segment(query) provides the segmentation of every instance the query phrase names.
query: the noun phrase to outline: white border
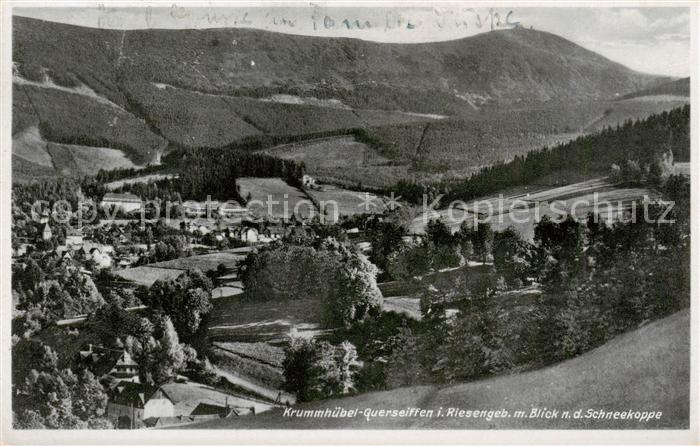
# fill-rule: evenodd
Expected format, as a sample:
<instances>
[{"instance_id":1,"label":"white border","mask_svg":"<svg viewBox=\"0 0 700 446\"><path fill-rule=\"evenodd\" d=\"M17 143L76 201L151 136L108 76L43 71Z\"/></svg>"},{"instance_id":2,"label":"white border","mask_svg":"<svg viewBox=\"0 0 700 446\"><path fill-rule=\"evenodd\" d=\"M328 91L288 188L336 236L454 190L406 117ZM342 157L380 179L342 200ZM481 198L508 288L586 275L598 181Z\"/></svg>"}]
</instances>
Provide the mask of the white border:
<instances>
[{"instance_id":1,"label":"white border","mask_svg":"<svg viewBox=\"0 0 700 446\"><path fill-rule=\"evenodd\" d=\"M174 0L148 1L6 1L0 2L0 49L2 57L0 68L1 125L0 132L0 189L0 239L2 256L0 260L1 305L0 310L0 444L256 444L433 444L437 443L450 444L476 443L481 444L700 444L698 433L699 369L698 341L700 337L698 290L700 286L700 274L696 274L700 257L700 245L696 239L691 240L691 373L690 392L691 402L689 430L508 430L492 431L470 430L264 430L163 430L129 431L114 430L104 431L24 431L11 429L10 383L11 309L10 276L10 256L11 124L11 6L31 7L52 6L95 6L100 3L110 6L151 6L170 7ZM698 155L698 71L698 3L691 1L617 1L603 2L515 1L505 3L496 1L471 1L467 3L482 6L538 6L559 7L666 6L691 7L691 171L692 235L700 232L700 213L693 212L700 207L700 185L697 180L700 170ZM302 1L253 2L249 1L181 1L178 6L232 6L309 5ZM331 1L313 2L336 6L378 6L450 3L456 2L404 1L379 2L361 1Z\"/></svg>"}]
</instances>

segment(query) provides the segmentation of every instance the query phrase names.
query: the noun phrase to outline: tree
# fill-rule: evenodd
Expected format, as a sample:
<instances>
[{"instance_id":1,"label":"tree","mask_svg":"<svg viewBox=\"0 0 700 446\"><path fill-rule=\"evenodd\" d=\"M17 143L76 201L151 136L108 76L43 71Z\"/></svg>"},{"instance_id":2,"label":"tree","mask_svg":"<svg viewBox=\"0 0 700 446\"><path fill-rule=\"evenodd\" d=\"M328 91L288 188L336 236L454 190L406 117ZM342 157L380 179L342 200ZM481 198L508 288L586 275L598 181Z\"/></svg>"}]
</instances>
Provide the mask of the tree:
<instances>
[{"instance_id":1,"label":"tree","mask_svg":"<svg viewBox=\"0 0 700 446\"><path fill-rule=\"evenodd\" d=\"M480 257L482 262L486 262L487 257L490 253L494 235L490 224L486 223L480 223L477 227L472 229L468 234L473 246L474 254Z\"/></svg>"},{"instance_id":2,"label":"tree","mask_svg":"<svg viewBox=\"0 0 700 446\"><path fill-rule=\"evenodd\" d=\"M428 222L426 229L426 235L430 241L439 246L454 246L456 243L448 226L440 219L433 219Z\"/></svg>"},{"instance_id":3,"label":"tree","mask_svg":"<svg viewBox=\"0 0 700 446\"><path fill-rule=\"evenodd\" d=\"M531 268L530 261L531 254L529 244L523 240L519 233L510 227L505 230L494 234L493 245L492 249L494 260L494 265L498 273L502 275L507 283L519 286L526 280Z\"/></svg>"},{"instance_id":4,"label":"tree","mask_svg":"<svg viewBox=\"0 0 700 446\"><path fill-rule=\"evenodd\" d=\"M386 369L385 374L386 386L389 388L417 385L423 376L419 361L415 359L419 357L419 340L415 333L409 328L402 328L395 336L387 341L390 344L395 345L387 359L386 357Z\"/></svg>"},{"instance_id":5,"label":"tree","mask_svg":"<svg viewBox=\"0 0 700 446\"><path fill-rule=\"evenodd\" d=\"M298 403L347 394L354 391L354 382L356 373L361 364L357 359L357 353L355 347L347 340L336 346L324 341L317 341L310 339L296 337L291 339L285 350L285 358L283 364L285 380L285 389L296 394Z\"/></svg>"},{"instance_id":6,"label":"tree","mask_svg":"<svg viewBox=\"0 0 700 446\"><path fill-rule=\"evenodd\" d=\"M42 372L51 372L57 368L58 360L57 354L48 346L37 340L31 339L22 339L12 347L12 382L13 388L18 389L24 384L24 381L32 369Z\"/></svg>"},{"instance_id":7,"label":"tree","mask_svg":"<svg viewBox=\"0 0 700 446\"><path fill-rule=\"evenodd\" d=\"M392 277L397 280L405 280L428 273L432 265L432 258L428 243L402 243L387 257L387 270Z\"/></svg>"},{"instance_id":8,"label":"tree","mask_svg":"<svg viewBox=\"0 0 700 446\"><path fill-rule=\"evenodd\" d=\"M285 381L285 389L295 394L298 402L310 401L319 398L312 393L313 382L315 378L315 372L314 365L316 361L316 347L311 340L303 338L292 338L289 344L285 350L285 358L283 362L283 366Z\"/></svg>"},{"instance_id":9,"label":"tree","mask_svg":"<svg viewBox=\"0 0 700 446\"><path fill-rule=\"evenodd\" d=\"M157 332L161 333L157 339L151 336L141 340L129 336L124 344L138 362L141 381L158 385L164 384L174 379L177 374L185 369L187 361L194 359L192 349L179 342L177 333L169 317L163 316L158 323Z\"/></svg>"},{"instance_id":10,"label":"tree","mask_svg":"<svg viewBox=\"0 0 700 446\"><path fill-rule=\"evenodd\" d=\"M320 301L322 305L322 316L327 326L347 326L364 319L381 304L381 295L376 282L377 268L363 255L329 238L320 243L319 248L284 244L274 245L248 256L243 268L242 277L246 290L246 295L249 299L258 300L309 299Z\"/></svg>"},{"instance_id":11,"label":"tree","mask_svg":"<svg viewBox=\"0 0 700 446\"><path fill-rule=\"evenodd\" d=\"M388 264L388 258L402 242L402 238L405 234L405 229L397 223L389 221L383 221L381 222L372 222L367 229L367 235L372 247L369 257L370 261L377 266L380 271L389 271Z\"/></svg>"},{"instance_id":12,"label":"tree","mask_svg":"<svg viewBox=\"0 0 700 446\"><path fill-rule=\"evenodd\" d=\"M210 279L199 270L193 269L186 272L177 278L164 281L156 281L146 293L144 299L153 311L161 311L171 319L181 339L185 342L193 345L199 349L204 348L208 316L213 306L211 302L211 290L213 286Z\"/></svg>"},{"instance_id":13,"label":"tree","mask_svg":"<svg viewBox=\"0 0 700 446\"><path fill-rule=\"evenodd\" d=\"M21 352L34 351L41 357L35 364L39 368L28 370L28 366L13 370L13 385L16 391L13 397L13 412L15 416L15 427L22 429L50 428L55 429L80 429L98 426L112 426L104 417L107 403L107 396L102 386L91 372L85 371L76 376L70 369L56 369L56 354L47 347L36 344L26 344L27 349L22 349ZM29 360L19 352L13 352L17 359ZM19 374L27 372L21 381ZM31 354L31 359L37 359L36 354Z\"/></svg>"}]
</instances>

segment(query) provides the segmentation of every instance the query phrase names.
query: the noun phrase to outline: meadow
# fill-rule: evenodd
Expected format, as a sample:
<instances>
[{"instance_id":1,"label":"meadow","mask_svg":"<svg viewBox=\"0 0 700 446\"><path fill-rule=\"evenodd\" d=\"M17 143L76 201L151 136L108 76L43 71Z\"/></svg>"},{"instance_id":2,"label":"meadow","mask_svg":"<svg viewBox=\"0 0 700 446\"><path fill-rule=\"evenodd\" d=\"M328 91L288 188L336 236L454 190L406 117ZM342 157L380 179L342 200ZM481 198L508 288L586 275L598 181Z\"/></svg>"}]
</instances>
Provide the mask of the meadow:
<instances>
[{"instance_id":1,"label":"meadow","mask_svg":"<svg viewBox=\"0 0 700 446\"><path fill-rule=\"evenodd\" d=\"M265 342L277 345L285 343L291 334L302 336L313 336L324 333L320 330L321 314L321 303L310 299L256 302L248 300L244 295L235 297L216 299L211 316L209 334L211 340L217 342Z\"/></svg>"},{"instance_id":2,"label":"meadow","mask_svg":"<svg viewBox=\"0 0 700 446\"><path fill-rule=\"evenodd\" d=\"M323 184L315 188L306 191L319 205L324 211L326 219L332 219L336 214L337 209L337 216L350 216L371 213L382 213L387 209L383 199L375 194L348 190L334 185Z\"/></svg>"},{"instance_id":3,"label":"meadow","mask_svg":"<svg viewBox=\"0 0 700 446\"><path fill-rule=\"evenodd\" d=\"M440 408L459 407L468 401L467 409L492 410L506 409L511 415L517 410L528 410L532 407L566 410L585 408L619 411L638 410L651 406L662 413L662 417L642 424L637 420L577 418L555 419L516 417L491 418L479 417L404 418L376 417L369 420L363 417L326 419L321 423L317 419L306 417L282 417L279 409L259 417L249 417L235 424L236 428L323 429L538 429L687 429L689 420L688 387L690 369L689 356L689 310L684 310L616 337L609 342L578 357L541 369L478 380L466 383L442 386L414 386L385 391L366 393L341 399L332 399L299 405L299 409L332 409L336 406L393 409L417 407L436 411ZM235 425L226 419L200 424L199 429L229 429Z\"/></svg>"},{"instance_id":4,"label":"meadow","mask_svg":"<svg viewBox=\"0 0 700 446\"><path fill-rule=\"evenodd\" d=\"M280 178L263 178L243 177L236 180L240 196L245 199L251 212L259 216L268 215L275 218L284 219L291 218L293 214L305 218L319 213L310 199L299 190L289 185Z\"/></svg>"},{"instance_id":5,"label":"meadow","mask_svg":"<svg viewBox=\"0 0 700 446\"><path fill-rule=\"evenodd\" d=\"M150 286L155 282L159 280L163 281L176 278L183 274L183 270L168 268L161 268L153 266L140 266L117 271L115 274L121 278L139 285Z\"/></svg>"},{"instance_id":6,"label":"meadow","mask_svg":"<svg viewBox=\"0 0 700 446\"><path fill-rule=\"evenodd\" d=\"M455 233L464 221L471 227L478 218L479 223L488 222L493 230L500 231L512 226L526 239L531 240L534 236L534 227L541 217L561 218L561 213L573 210L575 218L584 219L590 213L597 210L601 220L610 224L624 216L634 203L639 203L647 197L651 200L658 198L659 194L649 189L630 187L615 187L604 178L597 178L582 182L554 188L544 188L536 186L529 191L488 197L464 203L458 203L451 209L431 210L412 219L409 225L409 232L417 234L424 233L427 222L433 219L441 219ZM596 209L595 202L599 204Z\"/></svg>"}]
</instances>

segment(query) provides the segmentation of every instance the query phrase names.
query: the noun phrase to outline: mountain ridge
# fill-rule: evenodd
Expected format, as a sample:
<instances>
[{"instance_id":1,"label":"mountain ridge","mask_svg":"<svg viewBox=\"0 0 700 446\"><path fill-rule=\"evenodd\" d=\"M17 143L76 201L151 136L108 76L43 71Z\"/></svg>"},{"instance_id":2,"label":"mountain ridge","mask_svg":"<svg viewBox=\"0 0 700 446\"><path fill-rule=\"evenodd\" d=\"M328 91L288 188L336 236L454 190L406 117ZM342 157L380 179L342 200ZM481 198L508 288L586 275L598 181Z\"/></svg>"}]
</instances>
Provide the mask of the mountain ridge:
<instances>
[{"instance_id":1,"label":"mountain ridge","mask_svg":"<svg viewBox=\"0 0 700 446\"><path fill-rule=\"evenodd\" d=\"M178 147L201 149L245 144L271 137L282 143L315 136L346 135L360 128L369 130L380 152L393 155L392 162L403 165L408 176L411 169L439 174L458 165L456 174L465 175L484 162L505 160L539 146L575 136L581 123L606 115L610 99L665 84L668 78L639 73L551 33L524 29L493 31L450 41L417 43L386 43L347 38L300 36L246 28L214 28L202 30L116 30L82 27L16 16L13 20L13 135L35 125L41 133L34 154L25 143L22 153L39 156L47 150L40 144L53 143L122 150L136 166L158 161L163 153ZM671 108L675 103L631 105L619 102L614 120L632 119ZM436 118L446 118L430 128L429 146L418 159L409 153L414 146L412 134ZM24 172L45 172L38 167L23 163ZM378 166L373 178L384 175L384 167Z\"/></svg>"},{"instance_id":2,"label":"mountain ridge","mask_svg":"<svg viewBox=\"0 0 700 446\"><path fill-rule=\"evenodd\" d=\"M37 80L44 63L57 81L81 81L94 89L118 83L120 76L164 83L195 90L244 96L262 96L274 93L305 93L327 97L336 94L356 108L380 108L393 104L394 109L419 112L445 112L436 102L443 102L453 114L468 105L458 95L479 95L489 99L484 102L546 102L554 100L586 100L630 93L671 79L637 72L554 34L521 28L492 31L454 40L422 43L384 43L357 39L291 35L249 28L217 28L190 30L107 30L15 17L13 58L24 77ZM76 49L84 49L88 56L102 45L102 57L91 58L94 67L101 66L102 78L93 79L96 69L75 64L64 68L50 59L62 56L69 65ZM409 92L437 93L440 97L417 110L409 109L410 101L400 98L400 88ZM362 93L358 89L368 89L379 94L377 99ZM44 45L42 50L31 44L28 38ZM80 39L81 34L93 40L90 44ZM114 73L105 73L107 67L113 68Z\"/></svg>"}]
</instances>

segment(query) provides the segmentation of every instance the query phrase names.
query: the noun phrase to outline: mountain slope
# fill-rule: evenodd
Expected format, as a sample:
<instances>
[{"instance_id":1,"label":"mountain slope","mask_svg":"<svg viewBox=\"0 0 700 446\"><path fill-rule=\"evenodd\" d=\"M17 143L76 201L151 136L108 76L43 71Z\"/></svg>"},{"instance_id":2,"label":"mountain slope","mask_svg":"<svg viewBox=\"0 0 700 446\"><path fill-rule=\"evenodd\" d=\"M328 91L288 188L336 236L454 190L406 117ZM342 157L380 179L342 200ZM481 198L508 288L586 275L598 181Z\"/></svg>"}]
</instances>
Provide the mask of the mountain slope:
<instances>
[{"instance_id":1,"label":"mountain slope","mask_svg":"<svg viewBox=\"0 0 700 446\"><path fill-rule=\"evenodd\" d=\"M262 96L273 92L302 93L326 97L335 96L356 108L394 108L427 113L444 113L446 103L454 113L478 98L488 98L492 101L538 102L556 100L583 100L621 95L645 88L661 80L657 77L635 72L553 34L525 29L494 31L454 41L413 44L389 44L350 39L288 35L253 29L147 30L120 31L83 28L19 17L13 19L15 43L13 57L22 76L32 79L40 78L43 66L57 83L81 81L119 104L125 104L117 86L120 76L169 84L192 90Z\"/></svg>"},{"instance_id":2,"label":"mountain slope","mask_svg":"<svg viewBox=\"0 0 700 446\"><path fill-rule=\"evenodd\" d=\"M686 78L683 78L668 82L665 82L652 87L624 95L620 100L649 96L665 95L687 97L689 98L690 94L690 77Z\"/></svg>"},{"instance_id":3,"label":"mountain slope","mask_svg":"<svg viewBox=\"0 0 700 446\"><path fill-rule=\"evenodd\" d=\"M294 408L305 409L343 408L402 409L412 407L437 410L453 407L468 410L507 410L512 414L517 410L524 410L528 415L532 407L574 411L580 409L585 413L589 409L611 411L662 411L661 417L644 423L634 420L515 418L422 418L374 418L369 422L361 415L354 418L312 418L283 417L281 409L253 417L230 418L186 426L195 429L336 429L345 428L368 429L433 429L437 428L454 429L555 429L622 429L687 428L689 423L690 317L689 310L685 310L622 335L600 347L578 357L544 369L444 387L428 386L410 387L300 405Z\"/></svg>"},{"instance_id":4,"label":"mountain slope","mask_svg":"<svg viewBox=\"0 0 700 446\"><path fill-rule=\"evenodd\" d=\"M351 134L358 128L367 129L381 155L387 155L402 173L400 178L429 175L464 176L486 164L509 159L539 146L569 139L582 131L580 123L596 121L611 107L607 99L654 86L668 79L637 73L553 34L523 29L495 31L460 40L415 44L392 44L346 39L287 35L252 29L166 30L122 31L86 28L14 16L13 21L13 136L36 125L46 142L121 150L136 166L158 161L162 153L176 147L206 148L245 144L262 148L272 140L283 143L322 136ZM395 166L380 166L369 173L359 172L352 184L371 184L373 178L395 183ZM86 172L69 167L78 164L66 150L59 175L82 175ZM414 143L406 138L407 130L427 136ZM634 115L659 110L650 102ZM621 121L632 116L626 109L612 116ZM665 102L660 109L672 109L675 103Z\"/></svg>"}]
</instances>

